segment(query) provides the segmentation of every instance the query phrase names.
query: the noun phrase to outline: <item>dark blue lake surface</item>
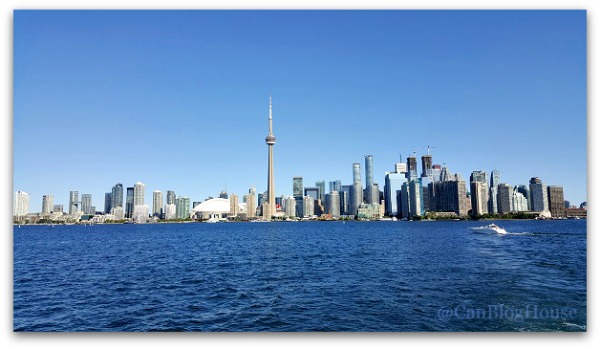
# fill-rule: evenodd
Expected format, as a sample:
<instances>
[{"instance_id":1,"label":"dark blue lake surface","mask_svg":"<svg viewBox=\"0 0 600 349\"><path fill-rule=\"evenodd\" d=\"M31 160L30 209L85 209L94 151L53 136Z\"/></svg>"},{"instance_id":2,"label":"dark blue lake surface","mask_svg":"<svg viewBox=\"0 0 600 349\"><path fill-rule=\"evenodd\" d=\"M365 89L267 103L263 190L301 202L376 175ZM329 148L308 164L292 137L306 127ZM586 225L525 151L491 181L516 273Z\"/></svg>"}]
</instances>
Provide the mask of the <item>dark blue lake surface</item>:
<instances>
[{"instance_id":1,"label":"dark blue lake surface","mask_svg":"<svg viewBox=\"0 0 600 349\"><path fill-rule=\"evenodd\" d=\"M491 222L330 222L110 225L82 226L23 226L14 228L14 331L586 331L586 220L564 221L497 221L509 234L478 233L468 229Z\"/></svg>"}]
</instances>

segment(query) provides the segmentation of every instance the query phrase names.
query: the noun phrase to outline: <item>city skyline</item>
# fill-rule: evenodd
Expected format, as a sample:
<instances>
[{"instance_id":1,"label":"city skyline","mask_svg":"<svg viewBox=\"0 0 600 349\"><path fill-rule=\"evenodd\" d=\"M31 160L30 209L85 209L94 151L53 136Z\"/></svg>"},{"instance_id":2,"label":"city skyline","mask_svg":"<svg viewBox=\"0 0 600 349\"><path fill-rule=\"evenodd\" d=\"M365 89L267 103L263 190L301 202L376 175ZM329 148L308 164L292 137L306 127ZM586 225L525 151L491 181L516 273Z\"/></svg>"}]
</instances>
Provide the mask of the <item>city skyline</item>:
<instances>
[{"instance_id":1,"label":"city skyline","mask_svg":"<svg viewBox=\"0 0 600 349\"><path fill-rule=\"evenodd\" d=\"M69 191L91 194L97 211L104 207L103 196L118 182L127 187L141 181L147 185L144 202L151 203L153 190L170 191L200 201L224 189L241 196L253 185L259 194L266 191L264 146L257 140L264 131L265 99L272 93L277 107L278 143L276 174L278 181L276 196L292 195L292 177L302 176L307 187L318 181L340 180L343 185L353 184L349 165L370 154L374 157L372 181L382 190L385 175L401 157L424 155L429 144L434 164L447 163L452 173L460 172L465 178L474 170L502 171L502 183L527 184L530 177L539 177L547 185L563 185L566 199L576 205L586 200L585 11L548 11L484 13L477 11L411 11L299 13L279 12L134 12L114 12L15 11L14 190L30 193L30 212L41 212L42 195L52 195L55 203L67 208ZM381 33L385 25L413 30L398 39L412 50L390 47L392 35L370 37ZM417 22L420 17L458 26L444 33L437 24L426 30ZM368 54L362 51L344 58L359 43L383 50L383 54ZM208 22L220 29L211 38L193 39ZM482 32L463 41L459 35L470 26L484 24ZM28 157L43 142L59 154ZM275 19L283 33L268 32L260 19ZM317 35L317 29L300 34L301 19L308 19L324 33ZM518 52L534 32L545 43ZM238 40L232 36L251 23L253 32ZM444 49L443 40L427 42L441 36L459 46L454 50ZM260 51L271 46L275 56L259 62ZM100 58L74 64L73 59L99 53ZM67 23L83 30L66 34L60 23ZM192 68L192 58L201 58L208 68ZM541 29L558 25L560 35L552 35ZM166 45L176 52L167 56L156 50ZM351 20L373 26L359 32ZM123 38L102 30L112 28L128 34ZM122 54L110 53L128 43L134 45ZM341 35L342 28L358 35L351 40ZM435 59L434 52L447 54L449 62ZM509 32L500 26L501 19L514 25ZM325 24L325 18L340 24L334 30ZM231 53L244 53L245 61L229 57ZM492 88L489 93L473 90L474 86ZM156 36L134 30L134 23ZM494 46L482 39L490 35L496 39ZM237 66L257 68L251 75ZM151 50L148 61L140 60L141 54ZM160 15L166 24L150 23ZM299 63L301 72L292 73L294 63ZM187 69L178 69L174 64L183 62ZM477 69L470 70L468 62L477 63ZM77 137L57 137L62 132ZM88 38L101 46L86 44ZM48 57L40 62L33 59L38 56ZM384 67L375 69L373 61ZM502 96L502 104L493 97Z\"/></svg>"}]
</instances>

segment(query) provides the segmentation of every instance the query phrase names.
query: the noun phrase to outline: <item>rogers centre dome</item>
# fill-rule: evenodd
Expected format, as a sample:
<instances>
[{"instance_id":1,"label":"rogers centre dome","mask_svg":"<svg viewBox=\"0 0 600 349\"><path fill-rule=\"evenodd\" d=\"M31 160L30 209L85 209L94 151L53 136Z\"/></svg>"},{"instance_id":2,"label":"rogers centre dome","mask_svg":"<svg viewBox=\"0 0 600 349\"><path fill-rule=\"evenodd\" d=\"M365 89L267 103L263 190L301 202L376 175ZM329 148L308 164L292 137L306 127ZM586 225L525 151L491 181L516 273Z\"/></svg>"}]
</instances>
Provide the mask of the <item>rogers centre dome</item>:
<instances>
[{"instance_id":1,"label":"rogers centre dome","mask_svg":"<svg viewBox=\"0 0 600 349\"><path fill-rule=\"evenodd\" d=\"M204 201L193 208L192 215L201 217L203 219L213 218L214 217L219 218L223 218L227 216L230 212L230 200L222 198L215 198ZM238 204L240 213L242 212L246 212L246 204Z\"/></svg>"}]
</instances>

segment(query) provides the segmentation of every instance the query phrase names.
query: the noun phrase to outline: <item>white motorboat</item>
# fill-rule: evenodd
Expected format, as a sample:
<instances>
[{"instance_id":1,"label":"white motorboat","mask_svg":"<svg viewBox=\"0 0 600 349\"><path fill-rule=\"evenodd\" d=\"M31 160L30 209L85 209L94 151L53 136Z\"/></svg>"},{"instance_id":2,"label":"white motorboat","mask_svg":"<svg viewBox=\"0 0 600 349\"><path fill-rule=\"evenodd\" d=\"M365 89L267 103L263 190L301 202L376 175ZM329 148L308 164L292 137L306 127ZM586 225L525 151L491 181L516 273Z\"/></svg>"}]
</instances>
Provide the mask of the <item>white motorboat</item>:
<instances>
[{"instance_id":1,"label":"white motorboat","mask_svg":"<svg viewBox=\"0 0 600 349\"><path fill-rule=\"evenodd\" d=\"M502 234L507 234L506 230L493 223L486 226L476 227L472 227L471 229L475 231Z\"/></svg>"},{"instance_id":2,"label":"white motorboat","mask_svg":"<svg viewBox=\"0 0 600 349\"><path fill-rule=\"evenodd\" d=\"M219 219L214 217L209 219L205 222L208 223L215 223L219 222Z\"/></svg>"}]
</instances>

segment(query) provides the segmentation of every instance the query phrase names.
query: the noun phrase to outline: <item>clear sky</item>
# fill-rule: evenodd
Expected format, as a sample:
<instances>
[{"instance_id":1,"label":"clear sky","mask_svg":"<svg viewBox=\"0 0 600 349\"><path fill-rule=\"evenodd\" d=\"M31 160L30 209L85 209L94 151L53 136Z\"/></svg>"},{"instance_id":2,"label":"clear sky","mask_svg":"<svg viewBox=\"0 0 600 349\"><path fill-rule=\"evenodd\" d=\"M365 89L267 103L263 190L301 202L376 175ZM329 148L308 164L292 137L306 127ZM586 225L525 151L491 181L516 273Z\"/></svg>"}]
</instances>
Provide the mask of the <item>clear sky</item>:
<instances>
[{"instance_id":1,"label":"clear sky","mask_svg":"<svg viewBox=\"0 0 600 349\"><path fill-rule=\"evenodd\" d=\"M414 151L419 158L431 144L434 163L446 164L452 172L460 172L466 180L472 170L501 170L503 183L526 184L531 176L539 176L545 184L563 185L566 199L577 205L587 199L586 102L586 11L16 11L14 15L14 189L31 193L30 212L40 211L43 194L51 194L67 211L69 190L93 194L93 203L99 211L104 208L104 195L117 182L129 187L138 181L146 183L146 202L151 205L152 190L171 190L196 202L217 194L223 189L243 196L253 184L259 192L266 190L268 96L273 95L276 195L292 194L292 176L303 176L305 186L313 186L316 180L339 180L350 185L353 162L360 162L364 177L364 155L373 155L375 179L383 188L384 171L391 171L396 161Z\"/></svg>"}]
</instances>

